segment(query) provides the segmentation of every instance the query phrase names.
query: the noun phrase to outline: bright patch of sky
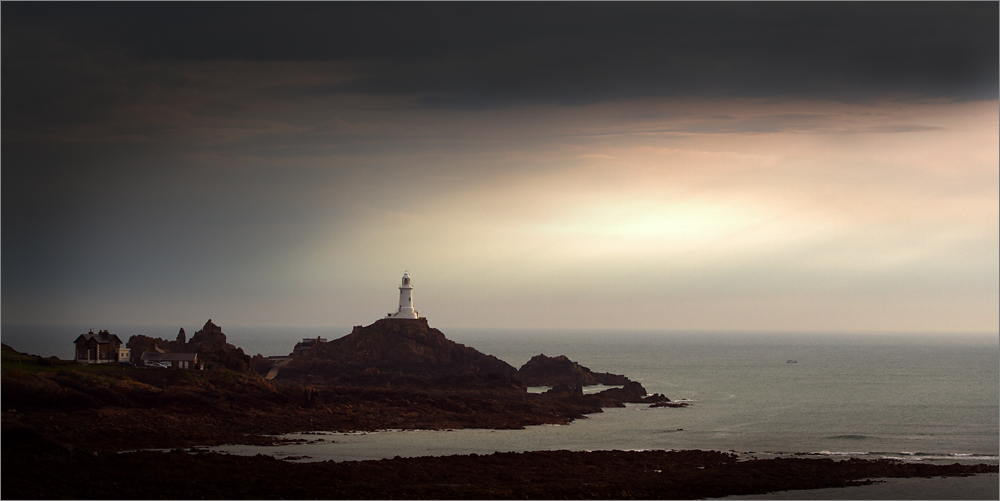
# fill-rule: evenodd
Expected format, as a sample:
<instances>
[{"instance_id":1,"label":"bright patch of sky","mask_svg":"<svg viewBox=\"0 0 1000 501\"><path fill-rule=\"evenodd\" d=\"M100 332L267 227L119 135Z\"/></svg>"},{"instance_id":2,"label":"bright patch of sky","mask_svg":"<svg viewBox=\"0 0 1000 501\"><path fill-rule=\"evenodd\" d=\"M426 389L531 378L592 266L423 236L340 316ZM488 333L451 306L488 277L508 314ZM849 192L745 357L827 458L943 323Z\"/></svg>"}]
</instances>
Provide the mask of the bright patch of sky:
<instances>
[{"instance_id":1,"label":"bright patch of sky","mask_svg":"<svg viewBox=\"0 0 1000 501\"><path fill-rule=\"evenodd\" d=\"M370 323L395 307L399 277L407 268L413 276L415 305L437 327L996 332L1000 323L1000 173L995 5L736 5L726 14L693 4L586 5L567 19L556 5L394 5L391 13L376 5L128 5L113 14L149 23L141 33L107 21L100 5L76 5L56 13L31 5L4 4L3 323L192 325L211 318L224 325L342 326ZM343 13L378 33L308 28L315 19L343 19ZM442 12L427 16L439 38L412 33L411 18L425 9ZM260 46L255 21L286 34ZM451 20L475 18L482 29L467 33ZM243 9L246 25L226 25L230 9ZM217 19L218 31L184 23L194 19ZM744 30L748 16L774 29ZM881 18L893 19L892 38L879 30ZM660 20L688 19L664 33ZM854 37L834 44L848 22ZM185 25L185 40L171 38L176 25ZM510 23L521 23L520 38L508 36ZM507 9L541 9L527 18ZM348 43L375 34L368 46Z\"/></svg>"}]
</instances>

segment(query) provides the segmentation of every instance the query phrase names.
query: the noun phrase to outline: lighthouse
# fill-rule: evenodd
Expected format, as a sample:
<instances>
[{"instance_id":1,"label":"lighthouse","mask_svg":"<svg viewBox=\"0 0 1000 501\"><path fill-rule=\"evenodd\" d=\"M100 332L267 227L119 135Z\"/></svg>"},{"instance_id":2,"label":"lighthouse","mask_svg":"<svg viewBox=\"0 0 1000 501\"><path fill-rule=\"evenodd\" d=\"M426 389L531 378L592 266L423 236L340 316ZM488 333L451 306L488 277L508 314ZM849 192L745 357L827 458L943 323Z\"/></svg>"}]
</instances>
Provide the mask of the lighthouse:
<instances>
[{"instance_id":1,"label":"lighthouse","mask_svg":"<svg viewBox=\"0 0 1000 501\"><path fill-rule=\"evenodd\" d=\"M399 305L397 312L389 314L387 318L410 319L415 319L419 318L419 311L415 310L413 306L412 293L413 286L407 270L402 277L402 283L398 290L400 290Z\"/></svg>"}]
</instances>

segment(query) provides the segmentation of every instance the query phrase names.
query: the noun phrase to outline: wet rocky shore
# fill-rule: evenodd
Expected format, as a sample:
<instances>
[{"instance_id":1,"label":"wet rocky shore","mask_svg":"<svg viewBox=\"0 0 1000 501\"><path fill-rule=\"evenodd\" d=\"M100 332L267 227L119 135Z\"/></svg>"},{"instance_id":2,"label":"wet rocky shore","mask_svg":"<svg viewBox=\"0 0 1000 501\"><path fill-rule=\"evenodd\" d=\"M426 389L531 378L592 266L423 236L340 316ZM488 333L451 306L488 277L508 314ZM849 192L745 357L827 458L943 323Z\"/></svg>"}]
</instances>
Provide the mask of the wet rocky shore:
<instances>
[{"instance_id":1,"label":"wet rocky shore","mask_svg":"<svg viewBox=\"0 0 1000 501\"><path fill-rule=\"evenodd\" d=\"M177 449L167 452L91 453L49 447L24 435L16 440L19 452L10 452L8 438L4 437L3 498L8 499L53 499L57 498L116 499L688 499L757 494L782 490L842 487L872 483L871 478L953 476L997 471L995 466L906 464L884 460L876 461L784 458L780 459L739 461L731 454L710 451L584 452L554 451L392 459L367 461L297 463L261 455L249 457Z\"/></svg>"},{"instance_id":2,"label":"wet rocky shore","mask_svg":"<svg viewBox=\"0 0 1000 501\"><path fill-rule=\"evenodd\" d=\"M7 499L423 499L700 498L855 485L877 477L956 476L998 471L995 465L928 465L897 462L795 458L738 461L733 454L709 451L584 452L552 451L357 461L303 463L261 455L249 457L206 452L197 447L227 444L269 445L281 440L274 435L305 431L369 431L385 429L514 429L543 424L561 424L629 402L661 407L655 412L679 412L666 396L652 393L624 376L595 372L563 357L538 356L520 371L499 360L446 339L440 332L418 323L376 323L326 345L316 346L274 380L266 380L252 359L227 343L220 329L209 322L204 330L216 334L196 348L216 365L210 370L142 369L109 364L87 365L24 354L3 345L2 398L2 498ZM622 387L584 395L581 385L592 380L621 383ZM538 383L550 383L553 388L542 394L528 392L518 373Z\"/></svg>"}]
</instances>

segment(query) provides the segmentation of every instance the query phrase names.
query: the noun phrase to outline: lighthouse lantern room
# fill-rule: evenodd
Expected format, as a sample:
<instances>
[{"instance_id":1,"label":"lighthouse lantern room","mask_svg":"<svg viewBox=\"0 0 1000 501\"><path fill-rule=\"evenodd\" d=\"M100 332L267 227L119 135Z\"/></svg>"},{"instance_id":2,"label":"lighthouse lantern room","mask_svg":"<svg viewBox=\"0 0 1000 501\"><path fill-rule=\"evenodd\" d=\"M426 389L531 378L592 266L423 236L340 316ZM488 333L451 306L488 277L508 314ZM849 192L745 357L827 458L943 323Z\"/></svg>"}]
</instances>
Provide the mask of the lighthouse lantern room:
<instances>
[{"instance_id":1,"label":"lighthouse lantern room","mask_svg":"<svg viewBox=\"0 0 1000 501\"><path fill-rule=\"evenodd\" d=\"M388 314L388 318L409 319L415 319L419 318L419 311L414 309L412 297L412 287L411 280L407 270L402 277L402 284L399 288L400 292L398 312Z\"/></svg>"}]
</instances>

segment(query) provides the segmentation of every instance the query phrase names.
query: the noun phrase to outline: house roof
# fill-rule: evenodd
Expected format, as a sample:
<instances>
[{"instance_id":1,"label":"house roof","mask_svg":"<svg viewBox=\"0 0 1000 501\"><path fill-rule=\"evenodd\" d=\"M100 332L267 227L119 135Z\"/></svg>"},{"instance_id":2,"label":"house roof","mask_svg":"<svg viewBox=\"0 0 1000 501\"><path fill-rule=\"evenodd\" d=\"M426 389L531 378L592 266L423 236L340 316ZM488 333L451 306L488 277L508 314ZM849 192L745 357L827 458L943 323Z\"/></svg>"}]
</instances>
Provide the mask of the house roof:
<instances>
[{"instance_id":1,"label":"house roof","mask_svg":"<svg viewBox=\"0 0 1000 501\"><path fill-rule=\"evenodd\" d=\"M114 343L119 345L123 343L117 335L109 333L108 331L101 331L97 334L94 334L92 330L89 333L80 335L74 342L75 343L81 340L87 341L92 340L96 341L99 344L103 344Z\"/></svg>"},{"instance_id":2,"label":"house roof","mask_svg":"<svg viewBox=\"0 0 1000 501\"><path fill-rule=\"evenodd\" d=\"M197 353L159 353L151 351L147 351L142 354L141 359L143 361L166 361L170 362L175 361L182 361L197 362Z\"/></svg>"}]
</instances>

